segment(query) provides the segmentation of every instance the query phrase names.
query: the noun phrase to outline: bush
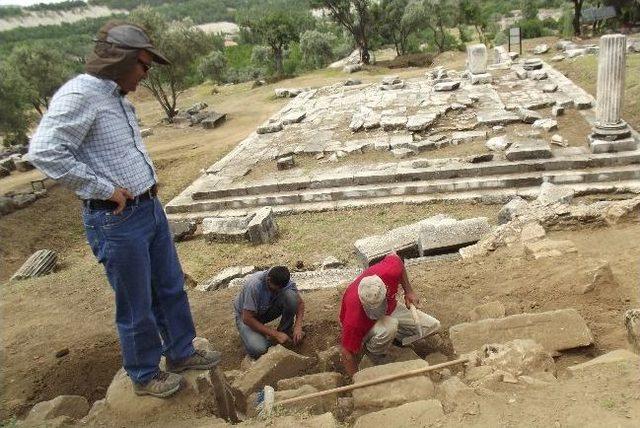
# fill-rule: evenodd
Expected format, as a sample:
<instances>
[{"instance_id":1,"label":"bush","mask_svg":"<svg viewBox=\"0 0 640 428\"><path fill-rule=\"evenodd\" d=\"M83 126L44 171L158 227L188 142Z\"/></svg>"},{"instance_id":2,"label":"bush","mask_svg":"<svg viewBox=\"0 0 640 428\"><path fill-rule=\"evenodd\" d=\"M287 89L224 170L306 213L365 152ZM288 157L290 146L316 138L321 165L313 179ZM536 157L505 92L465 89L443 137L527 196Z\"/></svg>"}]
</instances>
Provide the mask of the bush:
<instances>
[{"instance_id":1,"label":"bush","mask_svg":"<svg viewBox=\"0 0 640 428\"><path fill-rule=\"evenodd\" d=\"M314 30L309 30L301 34L299 48L302 54L302 63L308 68L315 69L324 67L330 63L334 57L333 46L337 40L336 36L330 33L324 33Z\"/></svg>"},{"instance_id":2,"label":"bush","mask_svg":"<svg viewBox=\"0 0 640 428\"><path fill-rule=\"evenodd\" d=\"M263 68L269 70L274 70L274 61L272 53L269 47L261 45L257 45L252 48L250 64L255 68Z\"/></svg>"},{"instance_id":3,"label":"bush","mask_svg":"<svg viewBox=\"0 0 640 428\"><path fill-rule=\"evenodd\" d=\"M521 37L524 39L535 38L543 36L543 24L539 19L535 18L535 19L526 20L522 20L517 23L516 26L519 26L521 30Z\"/></svg>"},{"instance_id":4,"label":"bush","mask_svg":"<svg viewBox=\"0 0 640 428\"><path fill-rule=\"evenodd\" d=\"M225 55L219 51L215 50L203 58L201 60L198 66L198 72L203 79L209 79L216 83L221 83L225 81L225 75L227 64Z\"/></svg>"},{"instance_id":5,"label":"bush","mask_svg":"<svg viewBox=\"0 0 640 428\"><path fill-rule=\"evenodd\" d=\"M494 46L498 46L509 43L508 42L508 37L506 33L507 30L503 31L498 31L495 36L493 40Z\"/></svg>"},{"instance_id":6,"label":"bush","mask_svg":"<svg viewBox=\"0 0 640 428\"><path fill-rule=\"evenodd\" d=\"M428 67L433 64L434 56L428 53L414 53L395 57L396 58L389 62L388 67L393 69L394 68L419 67Z\"/></svg>"},{"instance_id":7,"label":"bush","mask_svg":"<svg viewBox=\"0 0 640 428\"><path fill-rule=\"evenodd\" d=\"M285 57L283 63L284 73L289 76L294 75L304 70L302 53L300 47L298 43L293 42L289 44L289 49L285 53Z\"/></svg>"}]
</instances>

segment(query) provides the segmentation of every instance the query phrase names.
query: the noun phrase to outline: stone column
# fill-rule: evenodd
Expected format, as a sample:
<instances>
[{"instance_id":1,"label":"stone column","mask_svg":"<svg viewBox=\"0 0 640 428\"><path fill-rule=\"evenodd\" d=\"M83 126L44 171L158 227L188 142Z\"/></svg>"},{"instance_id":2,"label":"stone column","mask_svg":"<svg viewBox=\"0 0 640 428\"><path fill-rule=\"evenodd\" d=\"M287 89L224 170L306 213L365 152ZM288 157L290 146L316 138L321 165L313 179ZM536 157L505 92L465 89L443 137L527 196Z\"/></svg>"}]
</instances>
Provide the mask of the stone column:
<instances>
[{"instance_id":1,"label":"stone column","mask_svg":"<svg viewBox=\"0 0 640 428\"><path fill-rule=\"evenodd\" d=\"M485 44L475 44L467 47L468 61L468 70L471 75L471 84L484 83L490 83L492 79L490 74L487 73L487 50Z\"/></svg>"},{"instance_id":2,"label":"stone column","mask_svg":"<svg viewBox=\"0 0 640 428\"><path fill-rule=\"evenodd\" d=\"M595 153L612 152L630 150L635 150L636 142L632 136L630 128L621 117L624 92L626 55L626 36L621 34L601 36L598 64L596 118L592 132L589 137L591 150Z\"/></svg>"}]
</instances>

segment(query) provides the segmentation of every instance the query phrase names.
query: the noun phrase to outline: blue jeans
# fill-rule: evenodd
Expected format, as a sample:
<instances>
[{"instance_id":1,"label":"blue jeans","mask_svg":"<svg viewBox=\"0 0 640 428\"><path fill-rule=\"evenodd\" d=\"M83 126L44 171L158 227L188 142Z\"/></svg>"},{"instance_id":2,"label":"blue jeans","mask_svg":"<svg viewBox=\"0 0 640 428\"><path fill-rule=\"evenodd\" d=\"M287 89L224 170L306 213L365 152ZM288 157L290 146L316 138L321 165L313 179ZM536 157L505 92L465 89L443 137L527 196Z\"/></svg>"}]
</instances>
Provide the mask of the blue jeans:
<instances>
[{"instance_id":1,"label":"blue jeans","mask_svg":"<svg viewBox=\"0 0 640 428\"><path fill-rule=\"evenodd\" d=\"M194 351L192 341L196 335L187 296L184 290L184 278L165 214L158 199L154 198L135 203L116 216L111 211L84 209L83 220L88 241L94 254L100 263L104 265L109 282L115 293L116 321L120 342L124 368L133 382L146 384L158 371L160 358L163 354L172 361L190 357Z\"/></svg>"},{"instance_id":2,"label":"blue jeans","mask_svg":"<svg viewBox=\"0 0 640 428\"><path fill-rule=\"evenodd\" d=\"M287 290L280 293L266 312L257 316L258 321L265 324L281 317L277 330L286 333L291 336L296 315L298 308L298 296L297 291L291 290ZM256 359L267 352L268 348L273 345L266 336L253 330L241 320L241 314L236 314L235 321L243 344L248 355L252 358Z\"/></svg>"}]
</instances>

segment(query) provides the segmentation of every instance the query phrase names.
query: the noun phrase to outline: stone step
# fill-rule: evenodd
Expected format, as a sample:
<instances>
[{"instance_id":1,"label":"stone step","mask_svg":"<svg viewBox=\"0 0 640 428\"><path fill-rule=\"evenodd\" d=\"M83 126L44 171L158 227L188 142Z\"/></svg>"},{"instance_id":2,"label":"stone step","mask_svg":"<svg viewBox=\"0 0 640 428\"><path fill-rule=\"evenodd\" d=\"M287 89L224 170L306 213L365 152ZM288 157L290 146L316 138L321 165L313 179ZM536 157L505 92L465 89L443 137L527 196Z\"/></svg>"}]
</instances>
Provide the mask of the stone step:
<instances>
[{"instance_id":1,"label":"stone step","mask_svg":"<svg viewBox=\"0 0 640 428\"><path fill-rule=\"evenodd\" d=\"M354 200L330 201L310 203L298 203L273 206L274 213L278 215L290 215L308 212L320 212L347 209L355 209L374 206L382 206L392 204L422 204L446 202L475 203L505 203L514 196L518 196L528 199L537 197L539 190L539 186L527 186L527 187L503 189L485 189L474 191L448 192L429 194L358 199ZM559 187L566 187L575 191L577 196L592 194L617 193L624 192L640 193L640 182L636 179L599 183L558 184ZM169 219L177 221L192 220L199 221L207 217L234 217L247 215L253 209L232 209L228 210L207 210L192 212L166 213Z\"/></svg>"},{"instance_id":2,"label":"stone step","mask_svg":"<svg viewBox=\"0 0 640 428\"><path fill-rule=\"evenodd\" d=\"M234 196L208 200L200 200L180 205L166 205L167 213L191 212L257 208L265 206L273 206L338 201L430 194L488 189L499 189L538 186L547 181L557 184L588 183L640 179L640 168L637 164L615 167L565 171L544 171L494 176L402 182L344 187L335 187L305 190L278 192L260 195Z\"/></svg>"},{"instance_id":3,"label":"stone step","mask_svg":"<svg viewBox=\"0 0 640 428\"><path fill-rule=\"evenodd\" d=\"M323 188L353 186L412 181L478 177L544 171L575 170L629 165L640 162L640 150L626 153L583 154L547 159L535 159L517 162L497 161L474 164L459 163L454 166L444 168L440 166L405 168L398 167L389 171L364 170L359 172L337 173L324 172L317 175L251 183L241 183L218 189L204 189L194 191L191 195L192 200L207 200L234 196L257 195L288 191ZM418 159L414 163L419 164L422 160ZM428 164L434 161L423 160Z\"/></svg>"}]
</instances>

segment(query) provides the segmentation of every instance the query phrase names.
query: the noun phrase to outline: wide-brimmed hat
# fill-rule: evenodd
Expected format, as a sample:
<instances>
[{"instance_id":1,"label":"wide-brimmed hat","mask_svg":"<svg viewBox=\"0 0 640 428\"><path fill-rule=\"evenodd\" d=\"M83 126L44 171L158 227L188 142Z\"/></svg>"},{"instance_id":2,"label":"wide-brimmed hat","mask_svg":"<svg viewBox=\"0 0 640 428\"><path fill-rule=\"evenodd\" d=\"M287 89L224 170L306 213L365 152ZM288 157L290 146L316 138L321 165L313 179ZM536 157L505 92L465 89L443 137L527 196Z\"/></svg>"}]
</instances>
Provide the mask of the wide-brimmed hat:
<instances>
[{"instance_id":1,"label":"wide-brimmed hat","mask_svg":"<svg viewBox=\"0 0 640 428\"><path fill-rule=\"evenodd\" d=\"M156 48L152 44L150 39L143 29L137 26L130 24L123 24L112 27L108 30L104 39L96 39L95 42L104 42L109 43L117 47L125 49L142 49L147 51L152 55L155 62L165 65L170 63L166 56Z\"/></svg>"},{"instance_id":2,"label":"wide-brimmed hat","mask_svg":"<svg viewBox=\"0 0 640 428\"><path fill-rule=\"evenodd\" d=\"M371 275L361 279L358 285L358 295L366 315L373 320L377 320L381 318L385 315L387 310L386 287L381 278L376 275Z\"/></svg>"}]
</instances>

